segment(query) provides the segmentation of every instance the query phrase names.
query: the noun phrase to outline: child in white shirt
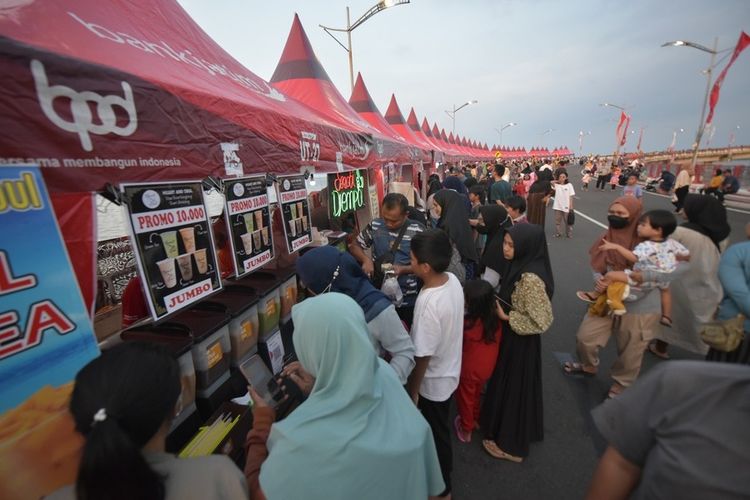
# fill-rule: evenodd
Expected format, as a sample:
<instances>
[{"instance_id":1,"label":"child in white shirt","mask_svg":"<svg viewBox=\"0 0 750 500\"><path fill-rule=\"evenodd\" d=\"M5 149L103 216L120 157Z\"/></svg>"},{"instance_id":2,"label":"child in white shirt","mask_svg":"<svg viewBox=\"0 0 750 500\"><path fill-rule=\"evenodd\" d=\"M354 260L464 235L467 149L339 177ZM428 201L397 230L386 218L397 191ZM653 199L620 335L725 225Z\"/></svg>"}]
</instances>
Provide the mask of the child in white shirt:
<instances>
[{"instance_id":1,"label":"child in white shirt","mask_svg":"<svg viewBox=\"0 0 750 500\"><path fill-rule=\"evenodd\" d=\"M572 238L572 222L570 225L568 217L573 208L573 197L575 194L574 186L568 181L568 176L566 171L561 169L557 174L557 180L552 184L555 192L554 197L553 209L555 216L555 226L556 230L554 237L558 238L562 236L561 226L564 226L565 234L568 238Z\"/></svg>"}]
</instances>

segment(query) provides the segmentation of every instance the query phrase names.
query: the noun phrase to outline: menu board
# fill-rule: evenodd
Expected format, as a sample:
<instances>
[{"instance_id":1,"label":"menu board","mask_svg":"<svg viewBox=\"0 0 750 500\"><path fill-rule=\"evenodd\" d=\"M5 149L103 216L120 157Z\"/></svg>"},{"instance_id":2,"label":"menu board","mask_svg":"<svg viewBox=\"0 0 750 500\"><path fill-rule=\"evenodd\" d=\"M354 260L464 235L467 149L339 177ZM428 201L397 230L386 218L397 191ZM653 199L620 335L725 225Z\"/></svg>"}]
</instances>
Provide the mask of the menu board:
<instances>
[{"instance_id":1,"label":"menu board","mask_svg":"<svg viewBox=\"0 0 750 500\"><path fill-rule=\"evenodd\" d=\"M74 482L83 441L75 429L68 407L75 374L99 353L90 318L73 271L41 173L36 166L0 166L0 314L0 498L39 498L66 484Z\"/></svg>"},{"instance_id":2,"label":"menu board","mask_svg":"<svg viewBox=\"0 0 750 500\"><path fill-rule=\"evenodd\" d=\"M294 176L279 177L277 182L278 200L280 206L287 248L290 254L308 245L312 242L307 191L303 174Z\"/></svg>"},{"instance_id":3,"label":"menu board","mask_svg":"<svg viewBox=\"0 0 750 500\"><path fill-rule=\"evenodd\" d=\"M328 174L328 184L329 198L328 202L330 217L337 218L349 213L354 212L365 206L365 202L367 194L366 171L358 170L346 172L341 172L333 174Z\"/></svg>"},{"instance_id":4,"label":"menu board","mask_svg":"<svg viewBox=\"0 0 750 500\"><path fill-rule=\"evenodd\" d=\"M190 182L141 184L121 184L121 190L127 199L128 221L133 247L152 317L156 320L180 310L220 289L222 285L207 211L205 207L201 182Z\"/></svg>"},{"instance_id":5,"label":"menu board","mask_svg":"<svg viewBox=\"0 0 750 500\"><path fill-rule=\"evenodd\" d=\"M273 259L273 245L269 203L265 176L252 176L225 181L225 210L229 236L234 257L233 261L236 276L241 276L259 268Z\"/></svg>"}]
</instances>

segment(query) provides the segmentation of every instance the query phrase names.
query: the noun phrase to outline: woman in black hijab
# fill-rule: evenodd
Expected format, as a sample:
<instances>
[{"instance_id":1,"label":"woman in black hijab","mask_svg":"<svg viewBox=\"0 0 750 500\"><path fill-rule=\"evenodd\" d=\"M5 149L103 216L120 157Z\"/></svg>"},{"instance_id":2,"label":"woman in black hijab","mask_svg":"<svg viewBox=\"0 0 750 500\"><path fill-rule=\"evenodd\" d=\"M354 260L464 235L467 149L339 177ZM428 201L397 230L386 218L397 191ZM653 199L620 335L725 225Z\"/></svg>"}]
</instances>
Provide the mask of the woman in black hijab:
<instances>
[{"instance_id":1,"label":"woman in black hijab","mask_svg":"<svg viewBox=\"0 0 750 500\"><path fill-rule=\"evenodd\" d=\"M683 204L683 210L688 222L682 224L681 226L698 232L710 238L718 249L720 243L727 238L731 230L727 220L726 208L718 200L711 196L705 195L689 194L685 196Z\"/></svg>"},{"instance_id":2,"label":"woman in black hijab","mask_svg":"<svg viewBox=\"0 0 750 500\"><path fill-rule=\"evenodd\" d=\"M554 290L554 282L543 227L531 224L519 224L508 229L504 237L503 254L509 262L498 296L501 302L497 305L497 312L503 323L503 340L498 361L488 386L481 414L481 425L486 437L482 444L486 451L495 458L520 462L528 455L530 442L543 440L543 414L540 334L547 330L552 322L551 298Z\"/></svg>"},{"instance_id":3,"label":"woman in black hijab","mask_svg":"<svg viewBox=\"0 0 750 500\"><path fill-rule=\"evenodd\" d=\"M545 223L546 209L547 201L554 191L551 184L552 178L552 172L546 169L538 172L536 181L530 186L527 198L527 218L530 223L539 225L544 227Z\"/></svg>"},{"instance_id":4,"label":"woman in black hijab","mask_svg":"<svg viewBox=\"0 0 750 500\"><path fill-rule=\"evenodd\" d=\"M466 207L461 196L448 188L437 192L434 198L436 207L439 213L438 227L447 233L453 246L460 256L460 260L465 269L465 279L473 279L475 274L475 267L479 260L469 222L469 212ZM455 263L451 262L451 268Z\"/></svg>"},{"instance_id":5,"label":"woman in black hijab","mask_svg":"<svg viewBox=\"0 0 750 500\"><path fill-rule=\"evenodd\" d=\"M507 263L503 256L502 248L504 235L507 228L511 227L512 221L506 209L502 206L496 205L486 205L479 208L482 219L482 223L477 225L476 229L479 233L487 235L487 240L481 258L480 262L483 267L482 279L489 282L494 287L498 286L500 277L504 274Z\"/></svg>"}]
</instances>

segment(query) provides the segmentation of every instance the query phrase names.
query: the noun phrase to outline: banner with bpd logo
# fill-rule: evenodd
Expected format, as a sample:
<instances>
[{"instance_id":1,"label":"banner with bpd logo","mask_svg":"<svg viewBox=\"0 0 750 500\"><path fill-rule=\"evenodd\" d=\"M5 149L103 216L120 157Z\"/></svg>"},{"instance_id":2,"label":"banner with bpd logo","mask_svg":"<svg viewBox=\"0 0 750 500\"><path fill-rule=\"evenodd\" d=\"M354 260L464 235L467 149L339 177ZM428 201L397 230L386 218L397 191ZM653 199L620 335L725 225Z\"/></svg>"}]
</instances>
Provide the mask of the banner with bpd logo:
<instances>
[{"instance_id":1,"label":"banner with bpd logo","mask_svg":"<svg viewBox=\"0 0 750 500\"><path fill-rule=\"evenodd\" d=\"M279 177L277 182L278 200L280 206L286 241L287 249L290 254L312 243L311 232L311 225L305 180L303 175Z\"/></svg>"},{"instance_id":2,"label":"banner with bpd logo","mask_svg":"<svg viewBox=\"0 0 750 500\"><path fill-rule=\"evenodd\" d=\"M100 354L91 322L70 263L44 183L38 167L2 166L0 170L0 312L0 498L38 498L75 479L82 442L75 430L68 408L74 378L79 369Z\"/></svg>"},{"instance_id":3,"label":"banner with bpd logo","mask_svg":"<svg viewBox=\"0 0 750 500\"><path fill-rule=\"evenodd\" d=\"M241 276L259 268L273 259L273 245L271 224L269 212L269 202L265 176L251 176L224 181L225 189L225 212L227 219L228 232L231 244L235 274Z\"/></svg>"},{"instance_id":4,"label":"banner with bpd logo","mask_svg":"<svg viewBox=\"0 0 750 500\"><path fill-rule=\"evenodd\" d=\"M211 228L200 182L181 182L177 183L121 184L121 191L125 196L132 243L150 310L154 320L158 320L190 305L221 289L221 282Z\"/></svg>"}]
</instances>

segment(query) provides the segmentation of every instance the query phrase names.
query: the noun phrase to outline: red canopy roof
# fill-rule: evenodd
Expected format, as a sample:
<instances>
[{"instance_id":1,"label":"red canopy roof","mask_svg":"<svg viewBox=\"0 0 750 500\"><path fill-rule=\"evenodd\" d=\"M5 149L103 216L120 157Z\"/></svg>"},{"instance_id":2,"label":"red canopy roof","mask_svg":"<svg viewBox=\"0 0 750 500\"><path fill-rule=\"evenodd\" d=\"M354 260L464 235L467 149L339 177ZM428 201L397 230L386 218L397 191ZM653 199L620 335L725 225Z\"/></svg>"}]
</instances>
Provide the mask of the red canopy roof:
<instances>
[{"instance_id":1,"label":"red canopy roof","mask_svg":"<svg viewBox=\"0 0 750 500\"><path fill-rule=\"evenodd\" d=\"M385 114L385 118L389 125L410 144L418 148L422 149L425 153L432 149L431 145L424 143L412 133L411 129L408 127L399 107L394 94L393 93L387 110Z\"/></svg>"},{"instance_id":2,"label":"red canopy roof","mask_svg":"<svg viewBox=\"0 0 750 500\"><path fill-rule=\"evenodd\" d=\"M442 148L437 145L431 138L431 136L427 136L423 131L419 124L414 108L412 107L410 111L409 115L407 119L407 125L415 136L423 143L429 146L430 149L438 152L442 154Z\"/></svg>"}]
</instances>

